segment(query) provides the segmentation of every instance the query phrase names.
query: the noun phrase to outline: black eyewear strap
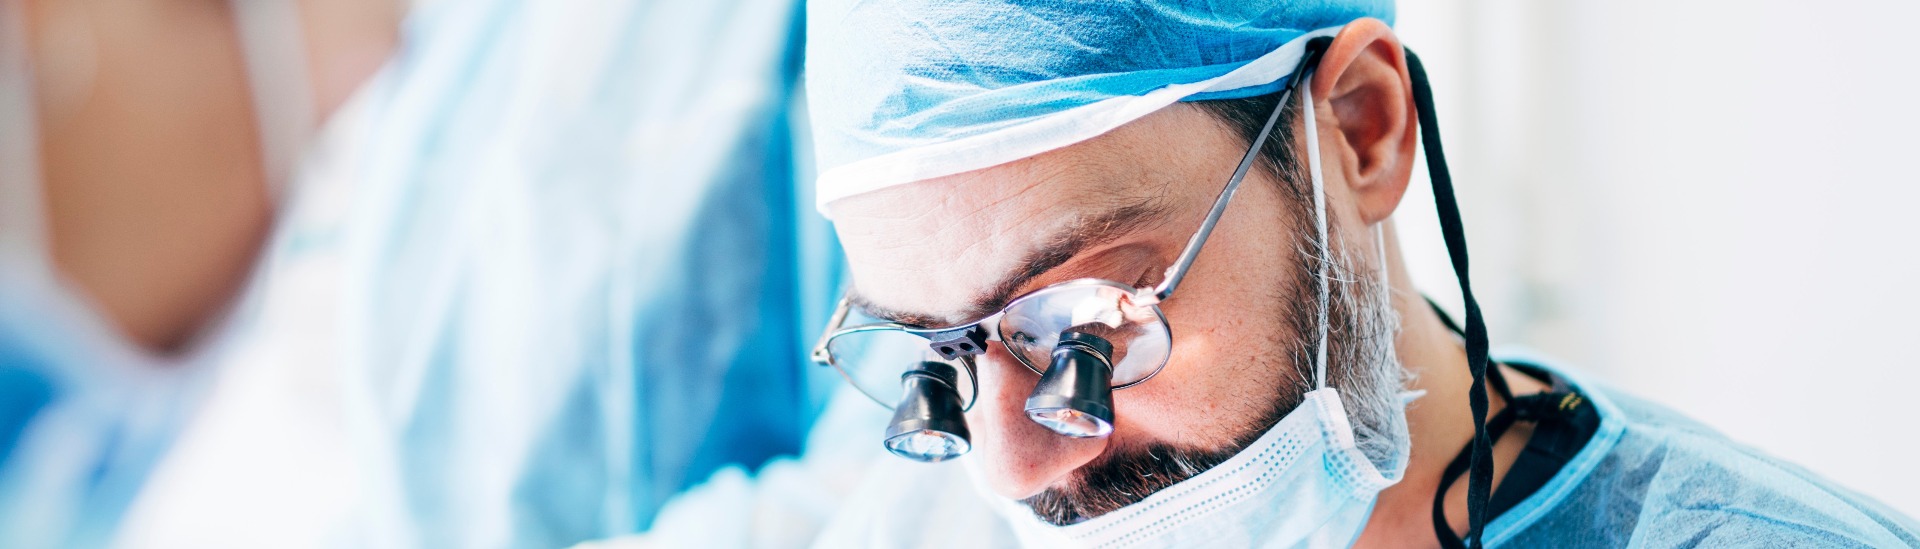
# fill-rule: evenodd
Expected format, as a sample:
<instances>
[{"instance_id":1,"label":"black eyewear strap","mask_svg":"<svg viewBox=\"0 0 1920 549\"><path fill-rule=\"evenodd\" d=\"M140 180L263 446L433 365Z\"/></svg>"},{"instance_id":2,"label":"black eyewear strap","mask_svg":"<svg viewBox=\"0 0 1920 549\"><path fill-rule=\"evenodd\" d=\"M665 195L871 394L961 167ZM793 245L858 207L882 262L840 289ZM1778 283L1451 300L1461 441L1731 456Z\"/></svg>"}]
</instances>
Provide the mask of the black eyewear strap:
<instances>
[{"instance_id":1,"label":"black eyewear strap","mask_svg":"<svg viewBox=\"0 0 1920 549\"><path fill-rule=\"evenodd\" d=\"M1470 549L1481 549L1493 476L1491 440L1487 429L1488 397L1486 384L1489 356L1489 343L1484 318L1471 289L1468 252L1464 228L1441 143L1430 83L1419 58L1409 49L1405 49L1421 134L1438 218L1450 261L1459 284L1465 311L1463 332L1465 348L1473 381L1469 391L1469 403L1474 422L1475 433L1470 446L1468 496L1469 529L1466 538Z\"/></svg>"},{"instance_id":2,"label":"black eyewear strap","mask_svg":"<svg viewBox=\"0 0 1920 549\"><path fill-rule=\"evenodd\" d=\"M1459 285L1465 309L1464 344L1473 381L1469 391L1469 403L1476 431L1470 445L1468 497L1469 528L1466 538L1471 549L1481 549L1493 474L1491 442L1487 427L1489 405L1486 382L1489 358L1489 342L1483 315L1471 288L1465 232L1443 150L1429 81L1423 65L1411 49L1404 48L1437 214L1448 255ZM1304 61L1294 74L1293 87L1311 84L1303 81L1310 67L1317 64L1320 55L1333 40L1329 37L1319 37L1308 42ZM1223 202L1210 214L1209 220L1217 218ZM1279 116L1277 111L1268 123L1268 130ZM1282 97L1282 106L1291 99L1289 94ZM1242 173L1250 162L1243 161L1241 168ZM1305 115L1313 116L1310 105Z\"/></svg>"}]
</instances>

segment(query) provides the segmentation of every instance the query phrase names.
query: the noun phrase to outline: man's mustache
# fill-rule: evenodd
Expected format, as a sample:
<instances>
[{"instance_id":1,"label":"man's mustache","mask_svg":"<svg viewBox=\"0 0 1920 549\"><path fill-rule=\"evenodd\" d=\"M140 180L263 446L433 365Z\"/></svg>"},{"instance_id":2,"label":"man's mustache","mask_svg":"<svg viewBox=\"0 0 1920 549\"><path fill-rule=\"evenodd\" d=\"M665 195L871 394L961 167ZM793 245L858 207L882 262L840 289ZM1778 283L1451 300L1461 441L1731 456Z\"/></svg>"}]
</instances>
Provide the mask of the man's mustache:
<instances>
[{"instance_id":1,"label":"man's mustache","mask_svg":"<svg viewBox=\"0 0 1920 549\"><path fill-rule=\"evenodd\" d=\"M1074 472L1065 486L1050 488L1034 496L1021 500L1041 520L1057 526L1066 526L1109 513L1137 502L1154 493L1192 477L1225 461L1237 453L1246 444L1234 444L1227 448L1213 449L1180 448L1163 444L1152 445L1111 453Z\"/></svg>"}]
</instances>

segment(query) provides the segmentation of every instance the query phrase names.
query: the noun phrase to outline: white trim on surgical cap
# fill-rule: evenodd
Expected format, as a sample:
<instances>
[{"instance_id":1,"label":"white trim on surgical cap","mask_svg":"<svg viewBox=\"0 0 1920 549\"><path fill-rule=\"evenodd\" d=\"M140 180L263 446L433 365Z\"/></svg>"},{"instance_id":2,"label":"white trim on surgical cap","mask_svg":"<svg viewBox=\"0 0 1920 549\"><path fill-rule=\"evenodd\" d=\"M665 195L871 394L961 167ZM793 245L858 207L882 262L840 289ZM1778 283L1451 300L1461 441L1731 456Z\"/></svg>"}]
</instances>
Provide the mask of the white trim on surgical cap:
<instances>
[{"instance_id":1,"label":"white trim on surgical cap","mask_svg":"<svg viewBox=\"0 0 1920 549\"><path fill-rule=\"evenodd\" d=\"M1341 28L1329 27L1306 33L1239 68L1218 77L1194 83L1170 85L1139 96L1121 96L1054 113L1034 121L978 135L891 152L838 166L821 173L816 184L816 207L824 216L832 217L828 206L835 200L904 184L998 166L1091 139L1196 94L1222 92L1270 84L1288 75L1303 56L1306 42L1317 37L1335 35Z\"/></svg>"}]
</instances>

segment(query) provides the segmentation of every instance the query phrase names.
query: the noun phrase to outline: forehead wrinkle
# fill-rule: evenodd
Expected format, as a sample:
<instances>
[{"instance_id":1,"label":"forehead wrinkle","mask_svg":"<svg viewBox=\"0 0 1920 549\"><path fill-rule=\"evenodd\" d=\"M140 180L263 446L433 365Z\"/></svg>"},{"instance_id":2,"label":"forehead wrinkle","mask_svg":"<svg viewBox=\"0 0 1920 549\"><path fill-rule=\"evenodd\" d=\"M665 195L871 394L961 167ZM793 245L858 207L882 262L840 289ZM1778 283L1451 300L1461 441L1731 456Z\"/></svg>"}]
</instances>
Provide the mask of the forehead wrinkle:
<instances>
[{"instance_id":1,"label":"forehead wrinkle","mask_svg":"<svg viewBox=\"0 0 1920 549\"><path fill-rule=\"evenodd\" d=\"M1025 213L1011 220L988 237L971 239L954 255L963 257L972 253L980 247L989 244L1003 244L999 233L1011 227L1025 226L1029 221L1053 211L1050 207ZM1045 181L1034 180L1022 190L1005 197L996 200L977 209L975 213L1012 201L1041 188Z\"/></svg>"},{"instance_id":2,"label":"forehead wrinkle","mask_svg":"<svg viewBox=\"0 0 1920 549\"><path fill-rule=\"evenodd\" d=\"M938 216L956 216L962 219L977 217L983 210L1008 199L1001 199L991 203L976 205L965 211L960 199L966 196L964 189L970 186L992 183L979 180L987 178L985 172L967 172L933 180L920 181L883 192L901 192L916 188L927 191L927 186L952 186L954 190L933 193L930 200L913 201L901 206L878 208L871 212L863 211L860 216L883 222L864 226L862 234L886 236L917 228L931 227L926 234L930 237L940 235L964 225L960 223L944 222L940 219L929 219ZM909 247L920 244L924 239L902 239L880 238L880 249L887 250ZM1040 182L1027 182L1029 189ZM1025 181L1023 177L1015 181Z\"/></svg>"},{"instance_id":3,"label":"forehead wrinkle","mask_svg":"<svg viewBox=\"0 0 1920 549\"><path fill-rule=\"evenodd\" d=\"M1101 138L1081 145L1081 155L1054 157L1062 160L1057 166L1026 162L1017 165L1030 175L1020 179L1031 182L1021 190L994 201L991 205L997 205L1021 198L1045 186L1068 185L1070 189L1088 188L1080 191L1080 202L1103 207L1118 207L1157 198L1158 194L1130 199L1120 196L1119 191L1127 186L1113 183L1118 180L1137 181L1139 177L1117 177L1111 173L1107 143ZM1032 222L1037 218L1060 215L1064 205L1054 200L1048 207L1029 210L1005 225L1012 226L1031 225L1044 227L1039 233L1053 235L1043 242L1055 242L1074 227L1084 221L1088 214L1068 209L1074 216L1050 223ZM1090 181L1097 183L1093 185L1074 185ZM1070 228L1064 231L1060 227Z\"/></svg>"},{"instance_id":4,"label":"forehead wrinkle","mask_svg":"<svg viewBox=\"0 0 1920 549\"><path fill-rule=\"evenodd\" d=\"M921 222L916 225L935 225L928 237L936 237L967 227L966 220L984 217L983 213L1032 193L1055 182L1056 177L1020 177L1018 173L1006 178L991 178L983 171L956 175L947 183L962 188L973 185L990 185L1000 183L991 179L1011 179L1024 186L1004 196L963 210L959 208L965 191L939 193L937 201L932 207L917 210L902 220L915 221L940 214L959 218L960 222L934 223ZM965 256L994 238L966 238L967 242L953 256ZM890 248L911 247L922 243L916 239L894 239L897 243ZM1033 172L1029 163L1006 165L1005 169ZM1025 215L1023 220L1039 213Z\"/></svg>"}]
</instances>

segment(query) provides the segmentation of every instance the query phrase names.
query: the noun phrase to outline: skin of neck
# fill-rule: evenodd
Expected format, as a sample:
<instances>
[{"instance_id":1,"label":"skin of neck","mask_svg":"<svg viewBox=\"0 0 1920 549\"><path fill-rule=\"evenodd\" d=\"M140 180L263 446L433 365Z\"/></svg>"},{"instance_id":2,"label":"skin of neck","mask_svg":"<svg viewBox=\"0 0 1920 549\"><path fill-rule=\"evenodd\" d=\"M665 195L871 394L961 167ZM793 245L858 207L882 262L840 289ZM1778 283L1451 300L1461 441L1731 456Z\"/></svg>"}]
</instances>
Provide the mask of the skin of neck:
<instances>
[{"instance_id":1,"label":"skin of neck","mask_svg":"<svg viewBox=\"0 0 1920 549\"><path fill-rule=\"evenodd\" d=\"M1430 516L1434 496L1446 467L1466 446L1475 433L1467 398L1472 381L1462 340L1451 331L1412 285L1391 220L1384 223L1393 305L1403 322L1395 344L1399 360L1411 375L1409 389L1426 391L1426 395L1408 405L1407 412L1412 445L1408 468L1402 481L1382 492L1355 547L1439 547ZM1495 489L1523 448L1532 428L1518 423L1495 446ZM1467 530L1466 498L1468 482L1464 475L1449 489L1445 503L1447 518L1457 535ZM1507 369L1503 371L1516 396L1544 391L1547 387L1528 376ZM1489 418L1506 403L1490 389Z\"/></svg>"}]
</instances>

